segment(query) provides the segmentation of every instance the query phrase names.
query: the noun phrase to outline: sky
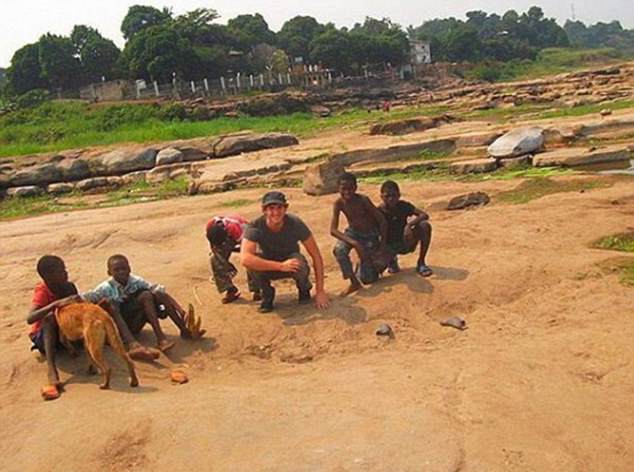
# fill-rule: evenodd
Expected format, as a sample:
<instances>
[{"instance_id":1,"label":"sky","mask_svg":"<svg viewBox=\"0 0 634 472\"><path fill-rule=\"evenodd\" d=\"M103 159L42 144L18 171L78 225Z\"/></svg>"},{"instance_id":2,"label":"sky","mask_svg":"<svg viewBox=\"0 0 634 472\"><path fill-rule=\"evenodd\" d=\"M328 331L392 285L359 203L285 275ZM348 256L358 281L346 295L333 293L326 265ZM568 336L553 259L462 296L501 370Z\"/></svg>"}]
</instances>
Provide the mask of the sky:
<instances>
[{"instance_id":1,"label":"sky","mask_svg":"<svg viewBox=\"0 0 634 472\"><path fill-rule=\"evenodd\" d=\"M411 25L418 26L428 19L454 17L464 19L466 11L477 10L501 14L510 9L522 13L533 5L540 6L547 17L554 17L561 25L572 16L572 3L576 18L587 24L618 19L625 28L634 28L634 11L631 0L523 0L510 1L492 0L447 0L443 1L383 0L321 0L218 0L211 2L192 0L132 0L0 0L0 67L7 67L14 52L25 44L36 41L43 33L69 35L74 25L83 24L97 28L104 36L113 40L121 48L125 44L119 28L128 8L135 4L151 5L160 8L167 6L177 15L201 7L214 8L220 15L219 23L223 23L240 14L261 12L272 31L278 31L285 21L297 15L311 15L321 23L333 22L339 27L362 23L366 16L377 18L389 17L393 21L405 27Z\"/></svg>"}]
</instances>

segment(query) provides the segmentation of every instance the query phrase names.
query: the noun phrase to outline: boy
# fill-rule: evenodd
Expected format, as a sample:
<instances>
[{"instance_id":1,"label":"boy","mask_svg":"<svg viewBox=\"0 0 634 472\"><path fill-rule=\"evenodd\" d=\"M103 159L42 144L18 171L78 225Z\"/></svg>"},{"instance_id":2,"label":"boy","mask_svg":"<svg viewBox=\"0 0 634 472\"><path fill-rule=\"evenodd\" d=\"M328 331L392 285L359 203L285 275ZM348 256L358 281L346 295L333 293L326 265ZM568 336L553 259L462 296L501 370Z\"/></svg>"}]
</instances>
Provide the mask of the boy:
<instances>
[{"instance_id":1,"label":"boy","mask_svg":"<svg viewBox=\"0 0 634 472\"><path fill-rule=\"evenodd\" d=\"M356 177L352 174L346 172L339 176L338 182L340 197L334 202L330 232L332 236L338 239L333 252L341 268L344 279L350 279L350 286L341 294L345 296L352 293L361 288L361 283L372 283L379 277L372 261L374 253L384 252L387 233L387 223L383 216L367 196L356 193L357 189ZM353 269L349 254L353 247L356 251L360 262L359 278ZM339 216L342 211L346 215L349 227L343 233L339 231Z\"/></svg>"},{"instance_id":2,"label":"boy","mask_svg":"<svg viewBox=\"0 0 634 472\"><path fill-rule=\"evenodd\" d=\"M118 254L110 257L107 262L107 270L111 278L101 283L92 291L81 295L84 299L96 303L104 298L110 301L111 309L116 313L113 317L117 323L124 344L135 342L133 335L141 331L144 325L149 322L156 336L158 349L164 353L174 347L175 343L167 339L160 326L159 319L169 317L179 327L181 338L191 338L191 334L186 326L183 318L185 313L181 306L166 292L164 287L156 284L152 285L142 278L132 274L128 260L125 256Z\"/></svg>"},{"instance_id":3,"label":"boy","mask_svg":"<svg viewBox=\"0 0 634 472\"><path fill-rule=\"evenodd\" d=\"M225 292L225 296L221 300L223 304L231 303L241 296L237 287L233 284L232 279L237 273L237 268L228 260L233 252L239 252L242 239L248 222L241 215L230 215L226 216L215 216L206 224L206 237L209 242L211 251L210 266L219 293ZM253 294L253 300L258 302L261 298L260 292L256 282L253 278L251 272L247 271L247 276L249 289Z\"/></svg>"},{"instance_id":4,"label":"boy","mask_svg":"<svg viewBox=\"0 0 634 472\"><path fill-rule=\"evenodd\" d=\"M59 345L58 328L54 314L56 309L77 301L81 301L78 295L76 286L68 280L68 274L62 259L52 255L44 255L37 263L37 272L43 281L34 288L31 310L26 319L27 323L31 325L29 336L33 344L31 350L37 349L45 356L48 370L48 384L42 388L41 393L44 400L53 400L59 398L64 385L60 382L55 360L55 352Z\"/></svg>"},{"instance_id":5,"label":"boy","mask_svg":"<svg viewBox=\"0 0 634 472\"><path fill-rule=\"evenodd\" d=\"M400 271L397 258L399 254L405 254L413 252L420 240L420 252L416 268L417 273L424 277L431 276L433 272L426 264L425 260L430 244L432 231L428 214L406 201L400 199L400 189L396 182L388 180L381 185L381 197L383 202L378 209L383 213L387 221L388 228L387 233L387 249L394 255L388 266L388 272L393 274ZM412 221L407 220L412 216L416 216Z\"/></svg>"}]
</instances>

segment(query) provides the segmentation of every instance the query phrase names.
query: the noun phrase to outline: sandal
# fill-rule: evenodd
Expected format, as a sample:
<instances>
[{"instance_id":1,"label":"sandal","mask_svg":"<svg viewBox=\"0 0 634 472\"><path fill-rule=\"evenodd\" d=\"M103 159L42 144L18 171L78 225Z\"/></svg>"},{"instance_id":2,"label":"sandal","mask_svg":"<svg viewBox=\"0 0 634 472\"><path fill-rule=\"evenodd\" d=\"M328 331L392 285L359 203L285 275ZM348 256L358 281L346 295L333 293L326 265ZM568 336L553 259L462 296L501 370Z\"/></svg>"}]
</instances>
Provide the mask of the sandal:
<instances>
[{"instance_id":1,"label":"sandal","mask_svg":"<svg viewBox=\"0 0 634 472\"><path fill-rule=\"evenodd\" d=\"M425 264L418 264L416 270L419 275L423 277L428 277L432 275L433 273L432 269Z\"/></svg>"},{"instance_id":2,"label":"sandal","mask_svg":"<svg viewBox=\"0 0 634 472\"><path fill-rule=\"evenodd\" d=\"M54 400L60 397L60 393L58 388L57 385L51 384L53 385L47 385L41 388L41 392L42 398L46 401Z\"/></svg>"}]
</instances>

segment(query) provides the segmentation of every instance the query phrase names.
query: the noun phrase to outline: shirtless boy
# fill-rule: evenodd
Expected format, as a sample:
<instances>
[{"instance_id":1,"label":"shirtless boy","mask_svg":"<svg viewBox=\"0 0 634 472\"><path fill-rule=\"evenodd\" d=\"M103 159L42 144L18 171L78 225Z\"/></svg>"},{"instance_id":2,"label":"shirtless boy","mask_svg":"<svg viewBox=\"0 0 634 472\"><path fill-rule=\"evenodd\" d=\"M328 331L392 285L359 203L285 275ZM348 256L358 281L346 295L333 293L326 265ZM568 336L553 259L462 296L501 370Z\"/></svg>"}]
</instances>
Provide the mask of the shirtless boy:
<instances>
[{"instance_id":1,"label":"shirtless boy","mask_svg":"<svg viewBox=\"0 0 634 472\"><path fill-rule=\"evenodd\" d=\"M361 288L361 283L372 283L379 277L372 261L372 254L377 251L384 252L387 233L387 222L381 213L367 196L357 193L357 181L354 175L346 172L339 177L338 182L340 197L334 202L330 231L331 235L338 239L333 252L342 270L343 278L350 281L350 286L341 294L345 296L352 293ZM354 272L349 254L352 249L356 251L360 261L359 276ZM343 233L339 229L339 218L342 211L348 220L348 227Z\"/></svg>"},{"instance_id":2,"label":"shirtless boy","mask_svg":"<svg viewBox=\"0 0 634 472\"><path fill-rule=\"evenodd\" d=\"M424 277L432 276L432 270L426 263L425 259L430 245L432 230L427 213L417 208L409 202L400 199L400 189L396 182L388 180L381 185L381 197L383 202L378 208L384 215L388 223L387 250L394 256L388 265L388 273L395 273L400 271L397 258L399 254L405 254L413 252L420 241L420 252L416 267L417 273Z\"/></svg>"}]
</instances>

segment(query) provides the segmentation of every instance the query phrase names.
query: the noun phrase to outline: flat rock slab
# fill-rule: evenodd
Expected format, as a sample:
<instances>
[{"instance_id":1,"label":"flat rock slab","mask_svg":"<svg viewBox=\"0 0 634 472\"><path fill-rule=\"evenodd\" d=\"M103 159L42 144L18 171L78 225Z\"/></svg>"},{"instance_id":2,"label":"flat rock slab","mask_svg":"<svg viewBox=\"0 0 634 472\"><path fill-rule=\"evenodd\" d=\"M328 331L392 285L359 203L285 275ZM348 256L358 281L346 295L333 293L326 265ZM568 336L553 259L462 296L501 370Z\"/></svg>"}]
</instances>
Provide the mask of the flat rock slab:
<instances>
[{"instance_id":1,"label":"flat rock slab","mask_svg":"<svg viewBox=\"0 0 634 472\"><path fill-rule=\"evenodd\" d=\"M476 159L465 161L454 162L450 164L450 170L454 172L462 174L471 173L481 173L494 171L497 167L497 162L493 159L486 158L484 159Z\"/></svg>"},{"instance_id":2,"label":"flat rock slab","mask_svg":"<svg viewBox=\"0 0 634 472\"><path fill-rule=\"evenodd\" d=\"M538 167L543 167L558 166L569 167L609 162L627 161L632 158L627 146L612 146L598 149L578 148L570 148L555 150L539 154L533 157L533 166Z\"/></svg>"},{"instance_id":3,"label":"flat rock slab","mask_svg":"<svg viewBox=\"0 0 634 472\"><path fill-rule=\"evenodd\" d=\"M527 128L520 128L509 132L494 141L487 149L490 155L497 158L514 157L534 152L540 149L544 143L543 129L538 127L529 127Z\"/></svg>"}]
</instances>

